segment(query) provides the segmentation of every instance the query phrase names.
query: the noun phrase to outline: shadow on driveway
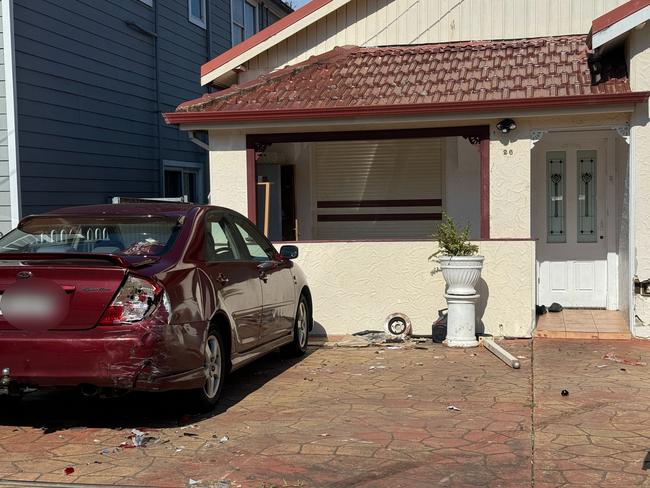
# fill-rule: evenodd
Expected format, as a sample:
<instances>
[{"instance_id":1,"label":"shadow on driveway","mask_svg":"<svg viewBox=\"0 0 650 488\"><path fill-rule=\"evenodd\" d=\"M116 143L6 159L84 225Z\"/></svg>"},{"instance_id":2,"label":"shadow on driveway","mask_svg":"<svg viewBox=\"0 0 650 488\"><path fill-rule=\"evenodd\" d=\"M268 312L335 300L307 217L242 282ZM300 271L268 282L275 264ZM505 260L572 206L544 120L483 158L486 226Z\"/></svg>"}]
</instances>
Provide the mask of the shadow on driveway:
<instances>
[{"instance_id":1,"label":"shadow on driveway","mask_svg":"<svg viewBox=\"0 0 650 488\"><path fill-rule=\"evenodd\" d=\"M227 378L220 402L212 411L198 414L188 402L182 392L170 392L156 393L132 392L116 398L107 398L85 397L77 390L44 390L31 393L21 399L9 398L0 395L0 424L10 426L40 428L46 433L51 433L66 429L85 427L114 429L137 428L161 428L182 426L219 415L307 357L314 349L310 348L307 354L300 358L287 359L279 352L274 352L233 373Z\"/></svg>"}]
</instances>

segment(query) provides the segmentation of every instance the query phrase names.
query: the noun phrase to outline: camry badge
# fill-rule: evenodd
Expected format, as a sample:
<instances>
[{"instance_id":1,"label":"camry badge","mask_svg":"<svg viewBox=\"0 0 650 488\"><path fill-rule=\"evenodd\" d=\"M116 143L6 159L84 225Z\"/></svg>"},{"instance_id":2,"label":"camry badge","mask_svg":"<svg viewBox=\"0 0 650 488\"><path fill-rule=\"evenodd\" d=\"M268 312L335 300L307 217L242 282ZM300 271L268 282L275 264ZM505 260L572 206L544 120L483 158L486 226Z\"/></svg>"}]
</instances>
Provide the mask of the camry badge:
<instances>
[{"instance_id":1,"label":"camry badge","mask_svg":"<svg viewBox=\"0 0 650 488\"><path fill-rule=\"evenodd\" d=\"M32 272L28 271L21 271L17 273L16 278L19 279L28 279L32 277Z\"/></svg>"}]
</instances>

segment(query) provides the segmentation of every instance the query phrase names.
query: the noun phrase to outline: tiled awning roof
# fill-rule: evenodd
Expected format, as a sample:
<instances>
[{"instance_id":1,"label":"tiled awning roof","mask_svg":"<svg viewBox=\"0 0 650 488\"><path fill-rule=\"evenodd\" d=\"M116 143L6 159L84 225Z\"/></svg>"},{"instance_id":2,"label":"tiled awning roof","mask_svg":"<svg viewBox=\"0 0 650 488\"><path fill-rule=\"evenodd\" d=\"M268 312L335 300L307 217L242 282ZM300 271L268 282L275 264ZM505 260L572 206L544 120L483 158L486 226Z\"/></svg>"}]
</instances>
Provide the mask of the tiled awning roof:
<instances>
[{"instance_id":1,"label":"tiled awning roof","mask_svg":"<svg viewBox=\"0 0 650 488\"><path fill-rule=\"evenodd\" d=\"M294 114L297 119L303 114L312 114L316 119L320 114L365 111L392 108L398 115L400 108L414 107L436 111L470 111L507 106L516 101L522 106L555 100L560 107L562 100L589 103L612 103L622 96L631 94L624 58L615 66L597 63L590 67L585 35L502 41L487 41L392 47L340 47L296 65L286 67L241 85L185 102L178 107L175 114L165 114L169 123L184 123L183 114L203 113L201 119L207 121L211 114L217 119L241 116L263 118L281 114Z\"/></svg>"}]
</instances>

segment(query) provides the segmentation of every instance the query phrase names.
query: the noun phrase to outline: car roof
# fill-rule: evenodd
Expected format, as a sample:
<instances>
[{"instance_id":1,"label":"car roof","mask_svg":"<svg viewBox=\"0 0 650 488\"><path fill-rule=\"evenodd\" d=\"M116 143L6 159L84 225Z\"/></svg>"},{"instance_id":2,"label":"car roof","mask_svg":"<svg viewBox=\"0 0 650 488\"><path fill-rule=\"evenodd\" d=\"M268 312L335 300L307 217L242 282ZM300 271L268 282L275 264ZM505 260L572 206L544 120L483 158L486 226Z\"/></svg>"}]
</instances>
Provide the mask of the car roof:
<instances>
[{"instance_id":1,"label":"car roof","mask_svg":"<svg viewBox=\"0 0 650 488\"><path fill-rule=\"evenodd\" d=\"M154 215L158 215L174 217L181 217L189 215L192 210L196 208L221 208L210 206L178 203L156 202L149 203L133 203L107 204L67 207L58 209L44 214L38 214L38 216L54 216L58 215L65 216L124 216L131 215L135 216Z\"/></svg>"}]
</instances>

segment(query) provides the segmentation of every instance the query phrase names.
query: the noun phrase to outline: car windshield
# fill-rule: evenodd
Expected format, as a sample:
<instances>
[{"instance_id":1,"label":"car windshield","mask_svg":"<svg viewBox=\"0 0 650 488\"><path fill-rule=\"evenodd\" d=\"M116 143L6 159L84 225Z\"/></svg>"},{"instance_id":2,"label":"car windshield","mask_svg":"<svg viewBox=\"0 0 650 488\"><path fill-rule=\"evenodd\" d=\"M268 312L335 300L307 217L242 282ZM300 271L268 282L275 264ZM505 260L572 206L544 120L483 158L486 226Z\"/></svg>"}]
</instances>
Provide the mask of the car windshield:
<instances>
[{"instance_id":1,"label":"car windshield","mask_svg":"<svg viewBox=\"0 0 650 488\"><path fill-rule=\"evenodd\" d=\"M174 217L158 216L128 217L123 216L97 217L76 217L44 216L31 218L0 239L0 253L91 253L141 256L162 255L171 247L181 226L179 219Z\"/></svg>"}]
</instances>

